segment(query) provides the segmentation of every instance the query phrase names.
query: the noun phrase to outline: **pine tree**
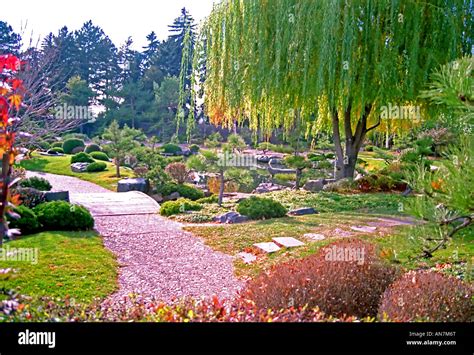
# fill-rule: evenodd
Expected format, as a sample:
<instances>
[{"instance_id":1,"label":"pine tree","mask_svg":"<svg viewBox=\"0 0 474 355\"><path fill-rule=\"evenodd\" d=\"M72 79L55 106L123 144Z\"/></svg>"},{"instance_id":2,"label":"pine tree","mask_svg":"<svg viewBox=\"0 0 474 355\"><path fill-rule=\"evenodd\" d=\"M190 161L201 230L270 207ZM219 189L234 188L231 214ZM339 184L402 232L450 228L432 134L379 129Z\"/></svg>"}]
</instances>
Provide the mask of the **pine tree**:
<instances>
[{"instance_id":1,"label":"pine tree","mask_svg":"<svg viewBox=\"0 0 474 355\"><path fill-rule=\"evenodd\" d=\"M18 55L21 47L21 36L13 31L13 28L4 21L0 21L0 54L9 54Z\"/></svg>"}]
</instances>

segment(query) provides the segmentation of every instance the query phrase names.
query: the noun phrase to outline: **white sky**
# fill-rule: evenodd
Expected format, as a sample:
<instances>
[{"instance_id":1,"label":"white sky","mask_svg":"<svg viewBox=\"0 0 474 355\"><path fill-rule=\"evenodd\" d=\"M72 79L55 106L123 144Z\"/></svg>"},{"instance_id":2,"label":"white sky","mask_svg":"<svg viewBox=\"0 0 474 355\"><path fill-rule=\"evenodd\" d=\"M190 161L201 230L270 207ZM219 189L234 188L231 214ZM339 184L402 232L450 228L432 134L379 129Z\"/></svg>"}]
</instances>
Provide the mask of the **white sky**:
<instances>
[{"instance_id":1,"label":"white sky","mask_svg":"<svg viewBox=\"0 0 474 355\"><path fill-rule=\"evenodd\" d=\"M70 31L78 29L88 20L92 20L93 24L101 27L118 48L124 43L128 36L132 36L134 43L134 49L140 50L146 43L146 35L154 30L160 40L166 39L168 35L168 25L172 24L173 20L180 15L181 8L186 7L197 23L211 12L213 3L219 0L98 0L21 0L21 4L18 10L3 12L0 16L0 20L5 21L12 26L15 32L22 34L25 43L32 37L35 44L39 36L42 38L50 32L56 33L62 26L67 26Z\"/></svg>"}]
</instances>

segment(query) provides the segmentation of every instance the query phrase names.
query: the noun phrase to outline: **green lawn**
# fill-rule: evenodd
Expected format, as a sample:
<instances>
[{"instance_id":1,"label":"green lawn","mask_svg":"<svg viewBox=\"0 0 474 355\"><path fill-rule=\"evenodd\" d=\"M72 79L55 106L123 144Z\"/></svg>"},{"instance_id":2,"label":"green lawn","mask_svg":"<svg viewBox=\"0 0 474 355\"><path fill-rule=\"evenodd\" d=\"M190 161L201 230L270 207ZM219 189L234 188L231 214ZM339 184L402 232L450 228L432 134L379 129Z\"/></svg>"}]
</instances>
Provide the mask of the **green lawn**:
<instances>
[{"instance_id":1,"label":"green lawn","mask_svg":"<svg viewBox=\"0 0 474 355\"><path fill-rule=\"evenodd\" d=\"M21 161L19 165L27 170L76 177L83 180L91 182L113 191L116 191L117 183L120 179L115 176L115 165L111 163L107 163L107 170L101 172L87 173L89 172L81 173L75 173L71 171L70 166L71 155L57 156L44 156L34 153L33 158ZM134 173L130 169L121 168L121 172L122 178L133 177Z\"/></svg>"},{"instance_id":2,"label":"green lawn","mask_svg":"<svg viewBox=\"0 0 474 355\"><path fill-rule=\"evenodd\" d=\"M117 289L117 263L112 253L104 248L101 237L93 232L43 232L3 244L4 250L15 248L38 248L38 261L36 265L25 261L0 261L0 269L11 268L16 271L5 280L1 280L2 287L16 290L20 293L37 299L43 296L58 297L62 299L67 295L79 302L89 302L96 297L105 297Z\"/></svg>"}]
</instances>

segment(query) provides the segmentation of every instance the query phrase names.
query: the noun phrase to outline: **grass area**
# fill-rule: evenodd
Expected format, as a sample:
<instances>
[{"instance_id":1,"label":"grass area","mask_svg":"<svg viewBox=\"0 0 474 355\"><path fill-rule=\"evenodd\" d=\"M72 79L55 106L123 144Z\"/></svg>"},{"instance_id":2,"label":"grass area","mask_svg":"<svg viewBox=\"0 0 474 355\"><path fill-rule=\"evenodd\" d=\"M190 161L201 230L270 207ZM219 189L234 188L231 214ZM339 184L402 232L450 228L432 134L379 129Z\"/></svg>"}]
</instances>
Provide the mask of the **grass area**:
<instances>
[{"instance_id":1,"label":"grass area","mask_svg":"<svg viewBox=\"0 0 474 355\"><path fill-rule=\"evenodd\" d=\"M115 165L106 161L107 170L100 172L96 172L90 173L86 172L82 173L76 173L71 171L70 166L71 155L57 156L43 156L37 153L33 153L33 158L21 161L20 166L30 171L42 172L76 177L83 180L91 182L113 191L116 191L117 183L120 179L134 176L134 173L130 169L121 168L121 173L122 177L120 178L115 177Z\"/></svg>"},{"instance_id":2,"label":"grass area","mask_svg":"<svg viewBox=\"0 0 474 355\"><path fill-rule=\"evenodd\" d=\"M452 262L464 262L464 273L467 274L467 269L472 267L472 255L474 255L474 237L472 233L458 236L445 249L440 251L430 260L420 260L415 258L420 254L423 238L417 233L413 233L416 226L378 227L375 233L368 234L354 231L349 227L363 225L376 220L378 216L387 217L383 215L371 215L356 213L338 212L296 217L290 217L233 225L199 226L188 226L184 228L204 240L206 244L214 249L230 255L234 255L243 251L255 251L251 246L255 243L271 241L273 237L293 237L305 242L304 246L291 249L282 249L278 252L260 256L254 264L244 264L240 259L236 258L234 264L237 276L252 277L276 264L296 258L300 258L313 254L323 247L348 232L350 236L368 240L379 246L381 255L391 262L409 269L422 267L433 266L437 263ZM312 241L302 236L307 233L315 233L325 235L327 239L320 241Z\"/></svg>"},{"instance_id":3,"label":"grass area","mask_svg":"<svg viewBox=\"0 0 474 355\"><path fill-rule=\"evenodd\" d=\"M25 261L0 261L0 269L11 268L16 271L5 280L1 280L2 286L8 289L16 289L19 293L30 296L36 299L42 296L47 296L63 298L68 295L79 302L89 302L96 297L104 297L113 292L117 287L116 279L117 275L116 269L117 265L113 254L104 248L101 238L95 232L43 232L4 244L4 250L15 248L38 248L37 264Z\"/></svg>"}]
</instances>

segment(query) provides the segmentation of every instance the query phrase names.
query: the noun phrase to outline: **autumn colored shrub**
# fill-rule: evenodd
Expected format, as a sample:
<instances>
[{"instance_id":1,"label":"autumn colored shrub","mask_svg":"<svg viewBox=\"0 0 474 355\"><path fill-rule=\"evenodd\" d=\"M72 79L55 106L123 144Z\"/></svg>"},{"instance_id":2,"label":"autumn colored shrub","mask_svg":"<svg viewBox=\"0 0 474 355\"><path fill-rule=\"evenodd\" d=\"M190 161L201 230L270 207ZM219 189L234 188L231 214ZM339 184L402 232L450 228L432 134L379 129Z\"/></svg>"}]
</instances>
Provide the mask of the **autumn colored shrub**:
<instances>
[{"instance_id":1,"label":"autumn colored shrub","mask_svg":"<svg viewBox=\"0 0 474 355\"><path fill-rule=\"evenodd\" d=\"M473 290L472 286L454 277L445 275L434 271L410 271L404 275L390 286L384 293L379 310L378 318L382 320L387 318L392 321L408 322L413 321L444 322L467 322L473 320L472 298L473 294Z\"/></svg>"},{"instance_id":2,"label":"autumn colored shrub","mask_svg":"<svg viewBox=\"0 0 474 355\"><path fill-rule=\"evenodd\" d=\"M84 141L80 139L74 138L70 138L72 139L68 139L63 142L62 147L65 153L67 154L71 154L75 148L80 147L83 149L85 146Z\"/></svg>"},{"instance_id":3,"label":"autumn colored shrub","mask_svg":"<svg viewBox=\"0 0 474 355\"><path fill-rule=\"evenodd\" d=\"M277 218L285 216L287 212L286 208L280 203L271 199L267 198L263 198L252 196L251 197L240 202L237 207L237 212L250 218L251 219L262 219Z\"/></svg>"},{"instance_id":4,"label":"autumn colored shrub","mask_svg":"<svg viewBox=\"0 0 474 355\"><path fill-rule=\"evenodd\" d=\"M12 192L19 196L20 204L30 208L32 208L44 202L45 200L45 194L41 191L37 189L33 188L25 187L16 187Z\"/></svg>"},{"instance_id":5,"label":"autumn colored shrub","mask_svg":"<svg viewBox=\"0 0 474 355\"><path fill-rule=\"evenodd\" d=\"M165 171L176 183L181 184L185 183L188 178L189 174L189 171L184 163L176 162L177 163L172 163L168 165L165 169Z\"/></svg>"},{"instance_id":6,"label":"autumn colored shrub","mask_svg":"<svg viewBox=\"0 0 474 355\"><path fill-rule=\"evenodd\" d=\"M220 189L220 178L218 177L209 177L207 181L207 185L210 192L214 194L218 194ZM233 181L225 181L224 190L224 192L229 193L237 192L239 189L239 185L237 182Z\"/></svg>"},{"instance_id":7,"label":"autumn colored shrub","mask_svg":"<svg viewBox=\"0 0 474 355\"><path fill-rule=\"evenodd\" d=\"M241 294L241 298L253 300L259 308L270 308L275 309L307 306L311 308L317 307L327 314L335 316L347 315L361 317L376 317L381 296L385 290L395 279L397 275L397 269L384 263L378 256L375 246L367 242L356 239L343 239L330 244L323 248L317 253L302 259L276 265L268 272L263 273L249 283Z\"/></svg>"}]
</instances>

